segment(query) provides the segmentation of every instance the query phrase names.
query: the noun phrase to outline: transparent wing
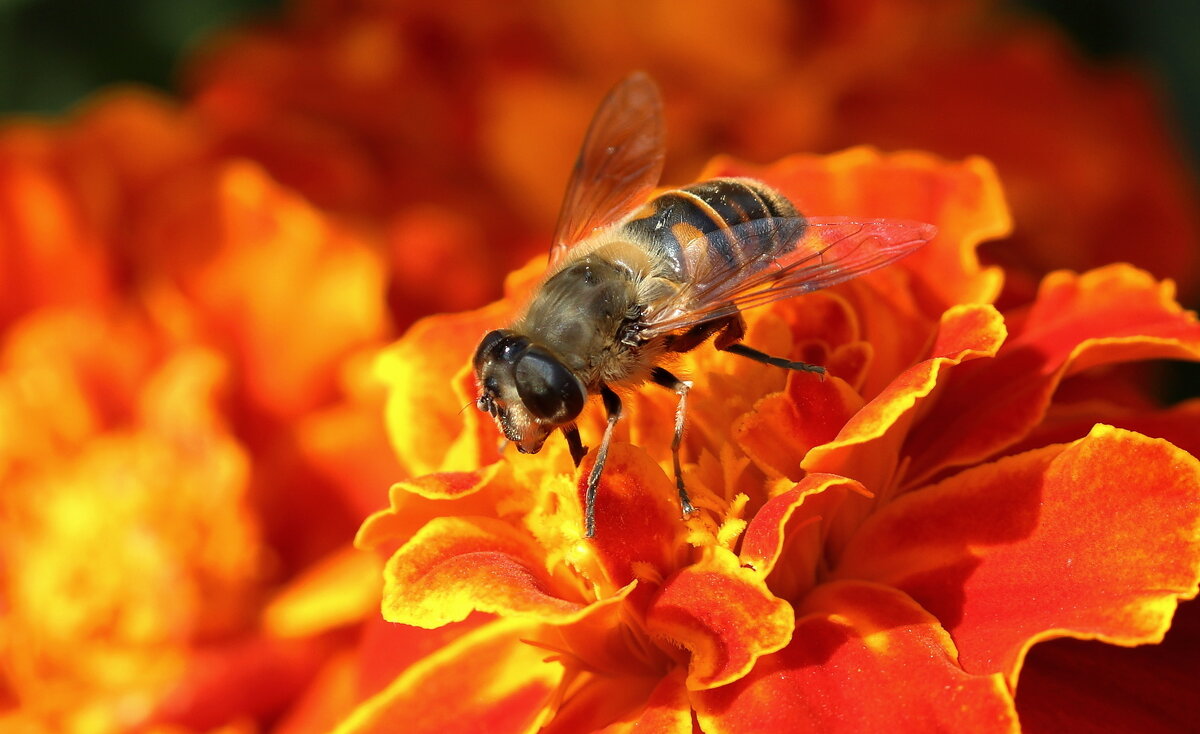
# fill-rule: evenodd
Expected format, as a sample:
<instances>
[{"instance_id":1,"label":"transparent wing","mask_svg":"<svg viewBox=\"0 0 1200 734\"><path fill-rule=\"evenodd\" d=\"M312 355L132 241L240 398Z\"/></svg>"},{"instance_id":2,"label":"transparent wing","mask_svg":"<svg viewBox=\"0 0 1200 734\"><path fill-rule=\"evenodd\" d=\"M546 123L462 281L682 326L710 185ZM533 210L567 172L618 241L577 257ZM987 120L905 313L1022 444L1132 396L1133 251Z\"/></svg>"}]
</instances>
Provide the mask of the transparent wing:
<instances>
[{"instance_id":1,"label":"transparent wing","mask_svg":"<svg viewBox=\"0 0 1200 734\"><path fill-rule=\"evenodd\" d=\"M656 84L644 72L635 72L615 87L602 102L590 125L567 187L550 254L550 267L557 265L568 250L595 230L623 219L643 203L659 180L664 160L664 128L661 98Z\"/></svg>"},{"instance_id":2,"label":"transparent wing","mask_svg":"<svg viewBox=\"0 0 1200 734\"><path fill-rule=\"evenodd\" d=\"M904 220L884 219L857 220L832 218L779 218L755 220L730 227L729 238L739 243L741 260L733 264L722 258L703 258L685 286L669 298L655 305L646 317L647 327L642 333L645 338L668 333L751 308L841 283L889 264L913 252L934 237L938 229L932 225ZM699 237L684 249L707 247L707 240ZM795 246L781 255L778 243L795 241Z\"/></svg>"}]
</instances>

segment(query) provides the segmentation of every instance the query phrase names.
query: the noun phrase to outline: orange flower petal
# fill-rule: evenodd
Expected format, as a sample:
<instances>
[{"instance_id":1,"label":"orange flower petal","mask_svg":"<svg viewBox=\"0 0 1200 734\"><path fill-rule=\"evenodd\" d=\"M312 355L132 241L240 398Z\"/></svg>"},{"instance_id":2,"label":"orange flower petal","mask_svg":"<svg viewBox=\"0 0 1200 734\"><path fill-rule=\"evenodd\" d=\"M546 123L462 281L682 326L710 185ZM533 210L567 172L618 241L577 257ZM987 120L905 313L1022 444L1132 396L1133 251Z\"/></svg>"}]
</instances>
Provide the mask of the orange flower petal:
<instances>
[{"instance_id":1,"label":"orange flower petal","mask_svg":"<svg viewBox=\"0 0 1200 734\"><path fill-rule=\"evenodd\" d=\"M563 598L557 585L543 565L541 548L533 539L501 521L490 518L445 517L433 519L392 556L384 570L383 616L390 621L429 628L464 619L473 610L521 616L535 616L548 621L568 621L585 607L580 601Z\"/></svg>"},{"instance_id":2,"label":"orange flower petal","mask_svg":"<svg viewBox=\"0 0 1200 734\"><path fill-rule=\"evenodd\" d=\"M1006 336L1005 324L994 307L983 305L954 306L944 314L929 358L909 368L895 378L890 385L848 421L835 440L812 449L801 463L805 471L851 477L859 481L868 490L880 497L890 485L900 457L900 448L917 407L926 400L949 371L966 361L995 355ZM837 550L872 506L864 501L855 503L853 512L848 506L838 518L831 544Z\"/></svg>"},{"instance_id":3,"label":"orange flower petal","mask_svg":"<svg viewBox=\"0 0 1200 734\"><path fill-rule=\"evenodd\" d=\"M618 727L645 709L656 690L663 683L661 675L645 676L592 674L586 672L580 674L578 680L572 684L570 694L556 710L552 719L541 732L545 734L571 734L599 731L610 725ZM690 727L690 705L688 715Z\"/></svg>"},{"instance_id":4,"label":"orange flower petal","mask_svg":"<svg viewBox=\"0 0 1200 734\"><path fill-rule=\"evenodd\" d=\"M250 636L200 648L193 651L175 687L155 703L155 709L141 727L128 727L151 731L172 730L176 727L192 731L210 731L232 720L242 717L270 716L298 698L319 671L333 646L330 639L317 637L302 639L281 640L268 637ZM114 723L113 729L127 728Z\"/></svg>"},{"instance_id":5,"label":"orange flower petal","mask_svg":"<svg viewBox=\"0 0 1200 734\"><path fill-rule=\"evenodd\" d=\"M733 435L739 446L769 475L784 476L797 482L803 474L799 463L812 447L832 441L850 418L862 405L862 398L844 381L836 376L821 380L817 375L806 373L791 373L784 392L771 394L759 401L750 412L738 420L733 427Z\"/></svg>"},{"instance_id":6,"label":"orange flower petal","mask_svg":"<svg viewBox=\"0 0 1200 734\"><path fill-rule=\"evenodd\" d=\"M977 17L966 34L961 27L950 44L919 43L921 51L903 64L889 65L886 81L859 85L840 108L833 145L869 140L888 148L913 147L957 155L977 153L987 156L1002 173L1019 231L997 256L1035 273L1065 268L1080 270L1127 259L1152 272L1177 276L1195 294L1200 231L1194 185L1187 162L1169 133L1156 87L1125 69L1102 69L1081 62L1077 48L1059 33L1026 24L1013 24L998 33L983 29Z\"/></svg>"},{"instance_id":7,"label":"orange flower petal","mask_svg":"<svg viewBox=\"0 0 1200 734\"><path fill-rule=\"evenodd\" d=\"M805 471L851 474L836 470L856 464L854 450L885 438L919 401L928 396L941 379L946 368L969 360L994 356L1006 336L1005 325L999 313L989 305L966 305L951 308L944 314L930 357L896 377L888 388L852 417L835 440L814 448L803 461ZM880 447L870 447L873 453L877 453Z\"/></svg>"},{"instance_id":8,"label":"orange flower petal","mask_svg":"<svg viewBox=\"0 0 1200 734\"><path fill-rule=\"evenodd\" d=\"M743 534L740 557L741 563L756 570L767 579L772 592L783 599L798 599L814 585L822 551L821 517L837 511L848 491L869 497L869 493L856 481L828 474L810 474L792 489L772 498L754 515ZM786 546L787 556L781 560Z\"/></svg>"},{"instance_id":9,"label":"orange flower petal","mask_svg":"<svg viewBox=\"0 0 1200 734\"><path fill-rule=\"evenodd\" d=\"M27 310L41 306L103 304L111 288L104 255L93 224L81 210L85 205L56 171L56 142L49 132L38 127L19 127L6 128L0 136L0 236L4 244L4 267L0 269L0 326L7 326Z\"/></svg>"},{"instance_id":10,"label":"orange flower petal","mask_svg":"<svg viewBox=\"0 0 1200 734\"><path fill-rule=\"evenodd\" d=\"M1093 366L1127 361L1164 358L1200 359L1200 326L1194 314L1183 310L1174 300L1170 282L1157 283L1150 275L1126 265L1114 265L1079 275L1059 271L1046 277L1031 311L1013 327L1012 335L995 359L958 368L949 378L932 412L915 428L907 443L908 451L914 456L908 482L911 487L931 478L944 468L977 463L1019 440L1040 422L1055 390L1062 378Z\"/></svg>"},{"instance_id":11,"label":"orange flower petal","mask_svg":"<svg viewBox=\"0 0 1200 734\"><path fill-rule=\"evenodd\" d=\"M355 624L376 611L379 597L379 561L376 557L346 546L314 564L293 580L268 603L262 611L262 627L275 637L286 638L313 636L340 627Z\"/></svg>"},{"instance_id":12,"label":"orange flower petal","mask_svg":"<svg viewBox=\"0 0 1200 734\"><path fill-rule=\"evenodd\" d=\"M837 582L821 586L807 597L790 644L778 653L762 658L746 677L722 688L692 694L701 729L710 734L728 734L776 731L823 733L877 731L900 732L959 731L984 732L1017 732L1018 726L1012 700L1001 676L971 675L957 666L953 642L936 620L906 596L892 589L859 582Z\"/></svg>"},{"instance_id":13,"label":"orange flower petal","mask_svg":"<svg viewBox=\"0 0 1200 734\"><path fill-rule=\"evenodd\" d=\"M903 496L867 521L848 547L834 576L878 581L901 588L939 618L956 639L963 667L969 671L1002 673L1014 680L1027 648L1041 638L1068 635L1130 645L1161 640L1178 600L1196 595L1200 564L1200 461L1164 441L1098 424L1087 437L1071 444L1047 447L968 470L934 486Z\"/></svg>"},{"instance_id":14,"label":"orange flower petal","mask_svg":"<svg viewBox=\"0 0 1200 734\"><path fill-rule=\"evenodd\" d=\"M444 734L449 721L458 731L483 731L498 734L536 730L548 715L554 692L562 676L562 665L545 661L547 651L520 640L537 637L538 624L519 620L498 620L468 634L442 648L409 668L385 689L361 705L337 730L338 734L363 734L402 731L414 734Z\"/></svg>"},{"instance_id":15,"label":"orange flower petal","mask_svg":"<svg viewBox=\"0 0 1200 734\"><path fill-rule=\"evenodd\" d=\"M1141 407L1135 409L1099 400L1092 400L1071 404L1052 404L1042 423L1023 440L1004 450L1004 455L1014 454L1055 443L1066 443L1084 437L1097 422L1133 431L1152 438L1162 438L1194 456L1200 457L1200 399L1192 399L1167 408Z\"/></svg>"},{"instance_id":16,"label":"orange flower petal","mask_svg":"<svg viewBox=\"0 0 1200 734\"><path fill-rule=\"evenodd\" d=\"M375 343L388 329L383 304L384 276L382 259L366 242L269 178L264 171L243 161L222 165L210 180L205 180L199 196L178 196L163 213L141 256L149 260L164 259L153 265L179 277L183 292L193 300L204 323L236 357L244 386L254 405L278 416L296 416L328 400L334 392L337 369L353 350ZM281 329L280 324L303 324L305 328Z\"/></svg>"},{"instance_id":17,"label":"orange flower petal","mask_svg":"<svg viewBox=\"0 0 1200 734\"><path fill-rule=\"evenodd\" d=\"M355 653L356 661L356 686L358 693L354 703L359 703L386 688L410 667L473 631L490 624L497 619L493 614L473 613L465 620L430 629L388 622L376 613L365 618Z\"/></svg>"},{"instance_id":18,"label":"orange flower petal","mask_svg":"<svg viewBox=\"0 0 1200 734\"><path fill-rule=\"evenodd\" d=\"M496 463L471 472L450 472L430 474L393 484L389 491L389 508L372 513L362 524L355 539L355 547L389 555L431 520L444 516L494 515L499 502L513 499L511 473L504 465Z\"/></svg>"},{"instance_id":19,"label":"orange flower petal","mask_svg":"<svg viewBox=\"0 0 1200 734\"><path fill-rule=\"evenodd\" d=\"M504 325L518 305L511 297L474 311L456 314L431 316L412 325L401 338L382 353L378 367L381 378L390 388L386 412L387 427L392 444L403 465L414 475L443 471L469 471L496 460L501 439L492 422L474 409L475 390L472 376L468 374L472 354L480 339L490 330ZM524 289L545 267L544 257L509 275L507 292ZM458 392L447 383L458 374Z\"/></svg>"},{"instance_id":20,"label":"orange flower petal","mask_svg":"<svg viewBox=\"0 0 1200 734\"><path fill-rule=\"evenodd\" d=\"M691 654L686 684L691 691L724 685L746 674L760 656L779 650L791 639L794 621L791 607L785 602L773 596L758 573L740 566L735 555L723 547L708 547L699 561L681 570L666 581L647 612L646 625L652 635L663 637L688 649Z\"/></svg>"}]
</instances>

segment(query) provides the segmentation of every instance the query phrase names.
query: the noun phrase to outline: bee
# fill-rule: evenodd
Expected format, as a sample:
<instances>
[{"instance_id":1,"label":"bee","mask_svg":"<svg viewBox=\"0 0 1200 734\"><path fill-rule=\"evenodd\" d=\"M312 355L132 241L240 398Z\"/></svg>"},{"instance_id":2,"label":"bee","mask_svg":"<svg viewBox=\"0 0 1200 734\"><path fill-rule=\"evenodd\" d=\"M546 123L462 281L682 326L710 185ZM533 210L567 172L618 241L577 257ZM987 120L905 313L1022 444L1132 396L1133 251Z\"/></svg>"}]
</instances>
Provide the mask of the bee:
<instances>
[{"instance_id":1,"label":"bee","mask_svg":"<svg viewBox=\"0 0 1200 734\"><path fill-rule=\"evenodd\" d=\"M594 537L596 492L622 405L618 392L649 381L677 394L672 451L676 488L684 517L695 511L684 486L679 455L691 382L677 378L662 365L673 355L690 351L713 336L715 348L773 366L825 375L823 367L769 355L743 344L743 310L841 283L886 265L914 251L936 235L933 225L899 220L804 217L788 199L763 182L744 178L716 178L651 196L661 174L665 154L662 101L655 83L639 71L616 86L601 104L589 128L566 191L544 277L524 311L511 326L486 333L472 357L479 390L476 405L522 453L536 453L554 430L563 433L576 467L587 453L575 422L590 395L599 394L608 418L585 489L585 537Z\"/></svg>"}]
</instances>

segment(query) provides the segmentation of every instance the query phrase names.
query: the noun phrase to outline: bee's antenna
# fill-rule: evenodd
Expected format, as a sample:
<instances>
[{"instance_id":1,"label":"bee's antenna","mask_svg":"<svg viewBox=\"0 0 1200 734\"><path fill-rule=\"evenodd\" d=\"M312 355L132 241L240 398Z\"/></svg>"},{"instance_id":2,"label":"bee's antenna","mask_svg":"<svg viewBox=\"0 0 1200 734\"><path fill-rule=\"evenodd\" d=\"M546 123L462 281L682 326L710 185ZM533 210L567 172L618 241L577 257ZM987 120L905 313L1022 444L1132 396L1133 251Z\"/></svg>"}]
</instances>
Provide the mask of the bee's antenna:
<instances>
[{"instance_id":1,"label":"bee's antenna","mask_svg":"<svg viewBox=\"0 0 1200 734\"><path fill-rule=\"evenodd\" d=\"M460 415L475 404L475 401L470 401L465 405L458 411L458 415Z\"/></svg>"}]
</instances>

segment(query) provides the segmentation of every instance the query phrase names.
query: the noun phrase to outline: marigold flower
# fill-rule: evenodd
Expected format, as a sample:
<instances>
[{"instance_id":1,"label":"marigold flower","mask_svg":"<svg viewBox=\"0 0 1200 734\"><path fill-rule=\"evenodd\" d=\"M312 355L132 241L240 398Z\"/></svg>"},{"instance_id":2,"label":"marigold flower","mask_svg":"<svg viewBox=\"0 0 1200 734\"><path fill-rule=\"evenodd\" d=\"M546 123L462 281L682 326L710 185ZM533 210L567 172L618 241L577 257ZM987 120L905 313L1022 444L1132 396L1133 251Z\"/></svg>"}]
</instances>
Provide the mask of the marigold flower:
<instances>
[{"instance_id":1,"label":"marigold flower","mask_svg":"<svg viewBox=\"0 0 1200 734\"><path fill-rule=\"evenodd\" d=\"M197 346L166 352L152 329L134 315L67 310L37 314L10 331L0 361L0 471L4 484L4 511L0 516L0 553L6 560L3 574L5 613L1 627L5 688L23 706L4 719L12 726L65 731L113 731L141 724L176 684L197 640L218 638L242 627L254 608L263 566L263 543L247 502L248 460L215 407L229 371L219 355Z\"/></svg>"},{"instance_id":2,"label":"marigold flower","mask_svg":"<svg viewBox=\"0 0 1200 734\"><path fill-rule=\"evenodd\" d=\"M482 723L488 728L728 730L801 724L804 716L983 729L989 724L1062 729L1078 707L1138 731L1146 721L1094 683L1104 671L1119 671L1164 727L1189 725L1197 603L1184 605L1164 645L1129 650L1072 639L1033 644L1057 633L1130 645L1161 638L1176 600L1195 595L1195 462L1200 404L1156 405L1137 359L1196 357L1195 320L1175 304L1168 275L1187 299L1197 292L1197 217L1190 186L1143 80L1082 64L1058 36L982 2L694 0L685 15L668 2L429 4L304 0L278 20L231 29L188 61L180 100L129 88L106 91L60 122L5 121L0 139L0 728L33 731L271 731L292 734L389 726L398 710L405 730ZM783 188L810 213L908 217L938 223L940 238L904 263L842 287L751 314L750 344L830 366L825 383L701 349L680 364L696 381L683 459L701 516L683 524L669 479L672 395L651 389L630 396L601 495L596 542L582 542L576 470L558 444L533 457L501 456L494 427L468 407L475 389L464 366L479 334L506 321L536 278L582 127L601 93L634 67L648 70L664 87L671 144L666 181L687 182L719 150L702 175L752 174ZM767 167L742 163L866 143L990 163L857 148L828 157L794 156ZM383 556L353 552L348 540L395 480L390 506L363 525L358 541ZM1139 663L1160 673L1153 690L1126 672ZM386 565L385 616L378 615L380 569Z\"/></svg>"},{"instance_id":3,"label":"marigold flower","mask_svg":"<svg viewBox=\"0 0 1200 734\"><path fill-rule=\"evenodd\" d=\"M369 505L356 479L379 485L395 475L379 421L383 399L359 350L371 351L386 331L382 258L352 227L331 220L247 162L213 160L186 112L146 93L117 92L96 101L67 126L21 123L0 134L0 232L4 232L0 322L0 477L4 484L0 525L3 666L0 685L7 693L0 722L33 730L103 732L170 724L204 730L239 717L272 716L299 695L329 654L328 630L359 621L378 593L340 594L345 608L315 610L300 622L287 593L274 604L270 625L257 626L270 590L334 549L343 548ZM358 454L365 477L329 468L332 458ZM370 564L344 566L369 580ZM265 674L271 685L245 685Z\"/></svg>"},{"instance_id":4,"label":"marigold flower","mask_svg":"<svg viewBox=\"0 0 1200 734\"><path fill-rule=\"evenodd\" d=\"M798 156L761 168L718 159L706 174L754 175L779 188L805 212L906 217L936 223L940 234L926 249L886 270L824 292L750 312L747 342L774 353L829 365L830 379L788 373L707 349L687 354L682 364L694 378L684 471L700 517L680 521L670 475L671 395L651 387L634 393L599 490L595 539L581 537L580 480L564 446L549 445L537 456L497 455L495 434L469 405L475 390L467 364L476 339L514 311L541 264L536 262L511 278L506 299L474 312L425 318L394 346L381 366L392 385L388 424L399 455L418 476L393 486L390 506L364 522L357 543L385 554L383 616L392 621L431 629L488 613L475 628L406 671L347 720L341 731L436 730L448 723L492 731L629 729L637 722L669 731L738 731L803 730L1017 731L1013 694L1025 655L1038 640L1067 636L1131 645L1161 640L1179 600L1196 596L1200 550L1200 461L1167 441L1095 421L1077 420L1059 442L1013 448L1042 428L1060 385L1099 366L1156 358L1200 359L1200 322L1173 302L1171 286L1126 265L1047 276L1029 307L1003 313L988 304L1002 288L998 269L981 267L974 250L985 239L1007 234L1008 215L994 172L984 160L947 163L931 156L856 149L825 158ZM591 415L583 430L598 433L600 422Z\"/></svg>"}]
</instances>

